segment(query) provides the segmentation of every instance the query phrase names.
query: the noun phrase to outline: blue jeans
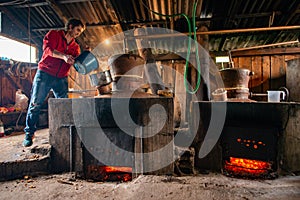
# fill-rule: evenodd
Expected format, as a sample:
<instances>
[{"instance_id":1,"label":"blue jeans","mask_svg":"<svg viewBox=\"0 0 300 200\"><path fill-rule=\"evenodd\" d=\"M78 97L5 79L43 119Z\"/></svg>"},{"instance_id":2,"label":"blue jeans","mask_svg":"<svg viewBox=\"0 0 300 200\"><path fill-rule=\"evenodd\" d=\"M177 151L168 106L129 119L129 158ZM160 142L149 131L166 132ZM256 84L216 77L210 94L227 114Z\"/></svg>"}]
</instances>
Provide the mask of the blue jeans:
<instances>
[{"instance_id":1,"label":"blue jeans","mask_svg":"<svg viewBox=\"0 0 300 200\"><path fill-rule=\"evenodd\" d=\"M31 92L31 97L27 113L26 120L26 126L24 130L25 132L31 134L29 135L33 135L36 130L36 125L39 118L40 111L41 107L47 96L50 90L52 89L54 94L55 98L67 98L68 88L68 84L67 77L63 78L58 78L50 75L40 70L37 70L37 71L34 78L32 87Z\"/></svg>"}]
</instances>

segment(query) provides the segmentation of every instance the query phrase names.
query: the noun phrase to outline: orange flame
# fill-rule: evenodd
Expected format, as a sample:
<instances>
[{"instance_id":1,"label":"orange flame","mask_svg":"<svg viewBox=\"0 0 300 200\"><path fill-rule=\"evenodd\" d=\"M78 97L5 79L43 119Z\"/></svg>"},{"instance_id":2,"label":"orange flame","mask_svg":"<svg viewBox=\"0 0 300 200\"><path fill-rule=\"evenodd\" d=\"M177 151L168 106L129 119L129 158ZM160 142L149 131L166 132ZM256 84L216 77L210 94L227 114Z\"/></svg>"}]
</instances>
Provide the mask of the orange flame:
<instances>
[{"instance_id":1,"label":"orange flame","mask_svg":"<svg viewBox=\"0 0 300 200\"><path fill-rule=\"evenodd\" d=\"M88 176L95 179L103 181L124 181L124 182L132 180L132 169L131 167L115 166L104 166L92 165L88 165L87 172Z\"/></svg>"},{"instance_id":2,"label":"orange flame","mask_svg":"<svg viewBox=\"0 0 300 200\"><path fill-rule=\"evenodd\" d=\"M228 171L227 172L231 173L235 175L244 175L259 176L264 175L268 173L268 171L272 169L272 163L270 162L263 161L257 160L253 160L241 158L237 158L232 157L231 156L229 161L225 161L224 169Z\"/></svg>"},{"instance_id":3,"label":"orange flame","mask_svg":"<svg viewBox=\"0 0 300 200\"><path fill-rule=\"evenodd\" d=\"M132 168L130 167L125 167L109 166L103 166L100 168L104 169L102 170L108 173L112 173L116 172L114 173L123 172L132 173Z\"/></svg>"}]
</instances>

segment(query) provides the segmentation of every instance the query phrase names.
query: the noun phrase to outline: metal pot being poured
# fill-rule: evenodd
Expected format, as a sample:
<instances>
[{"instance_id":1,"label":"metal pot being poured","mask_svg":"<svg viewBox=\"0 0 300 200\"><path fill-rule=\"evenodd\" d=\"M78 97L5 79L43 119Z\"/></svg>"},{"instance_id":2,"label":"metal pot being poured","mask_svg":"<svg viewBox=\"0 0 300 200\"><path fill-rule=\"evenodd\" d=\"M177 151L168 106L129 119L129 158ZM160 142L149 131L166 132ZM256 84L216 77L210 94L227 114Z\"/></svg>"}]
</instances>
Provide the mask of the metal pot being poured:
<instances>
[{"instance_id":1,"label":"metal pot being poured","mask_svg":"<svg viewBox=\"0 0 300 200\"><path fill-rule=\"evenodd\" d=\"M89 51L83 51L75 60L74 67L78 73L85 75L89 73L98 68L98 62L96 57Z\"/></svg>"}]
</instances>

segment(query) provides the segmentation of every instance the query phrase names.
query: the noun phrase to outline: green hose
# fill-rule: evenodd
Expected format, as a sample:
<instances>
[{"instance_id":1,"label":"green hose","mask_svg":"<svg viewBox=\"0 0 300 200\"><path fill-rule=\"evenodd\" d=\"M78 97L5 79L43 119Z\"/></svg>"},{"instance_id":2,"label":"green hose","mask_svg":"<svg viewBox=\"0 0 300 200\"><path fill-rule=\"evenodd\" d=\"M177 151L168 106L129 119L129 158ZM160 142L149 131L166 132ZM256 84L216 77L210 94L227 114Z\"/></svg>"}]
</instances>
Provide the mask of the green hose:
<instances>
[{"instance_id":1,"label":"green hose","mask_svg":"<svg viewBox=\"0 0 300 200\"><path fill-rule=\"evenodd\" d=\"M195 94L198 90L200 86L201 80L201 72L199 56L198 51L198 46L196 32L196 23L195 21L196 9L198 1L198 0L194 3L193 8L193 23L194 41L196 54L197 70L197 83L195 89L191 91L190 92L189 87L187 79L188 66L190 57L191 49L191 24L189 19L187 15L183 13L175 14L171 15L167 15L156 12L152 10L145 5L143 1L142 2L143 5L151 12L160 16L169 17L183 16L186 20L188 24L188 32L189 30L188 37L188 49L186 59L184 74L184 84L187 92L191 94Z\"/></svg>"}]
</instances>

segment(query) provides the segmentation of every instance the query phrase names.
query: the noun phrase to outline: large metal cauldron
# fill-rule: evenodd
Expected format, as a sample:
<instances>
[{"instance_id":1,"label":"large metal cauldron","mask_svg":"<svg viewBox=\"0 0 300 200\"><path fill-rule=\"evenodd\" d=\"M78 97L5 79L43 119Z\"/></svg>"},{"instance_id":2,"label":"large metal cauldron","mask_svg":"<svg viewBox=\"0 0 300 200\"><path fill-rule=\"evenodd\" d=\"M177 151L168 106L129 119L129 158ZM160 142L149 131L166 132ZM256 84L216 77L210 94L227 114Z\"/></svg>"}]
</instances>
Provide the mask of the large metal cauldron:
<instances>
[{"instance_id":1,"label":"large metal cauldron","mask_svg":"<svg viewBox=\"0 0 300 200\"><path fill-rule=\"evenodd\" d=\"M250 70L241 68L226 68L219 71L223 80L225 89L227 90L227 97L230 98L235 98L248 99L249 94L249 90L248 85L250 78L253 74Z\"/></svg>"},{"instance_id":2,"label":"large metal cauldron","mask_svg":"<svg viewBox=\"0 0 300 200\"><path fill-rule=\"evenodd\" d=\"M138 55L126 54L120 54L112 56L108 59L108 64L110 67L110 71L112 79L112 91L126 91L138 88L140 86L143 84L143 77L144 65L145 61L139 56Z\"/></svg>"}]
</instances>

